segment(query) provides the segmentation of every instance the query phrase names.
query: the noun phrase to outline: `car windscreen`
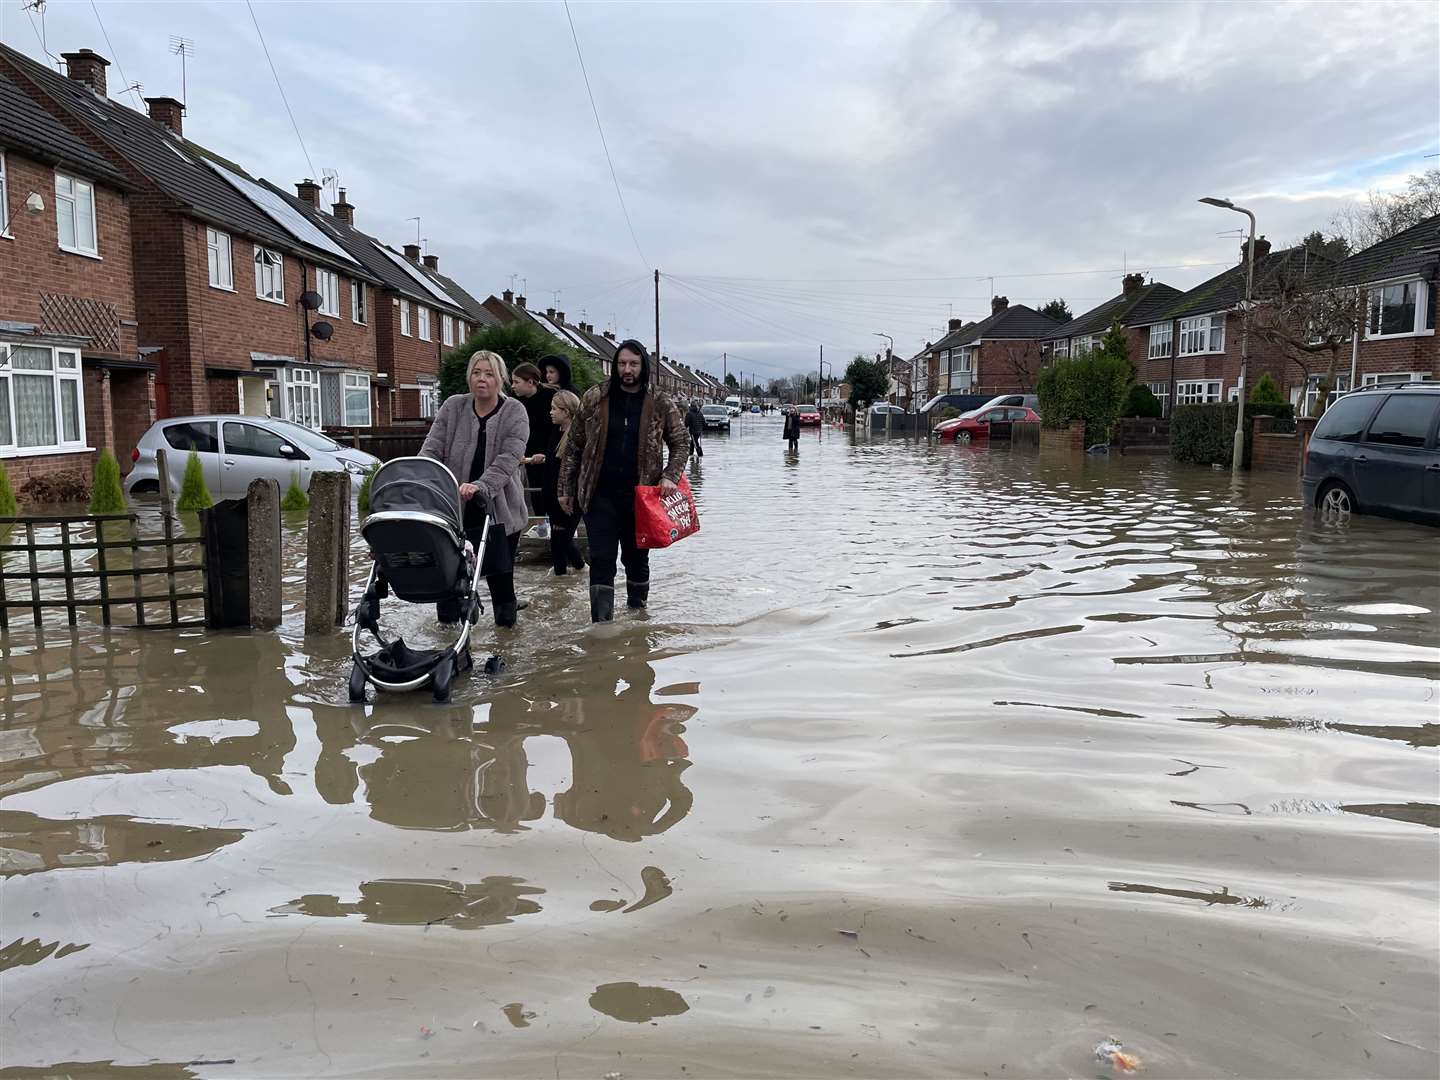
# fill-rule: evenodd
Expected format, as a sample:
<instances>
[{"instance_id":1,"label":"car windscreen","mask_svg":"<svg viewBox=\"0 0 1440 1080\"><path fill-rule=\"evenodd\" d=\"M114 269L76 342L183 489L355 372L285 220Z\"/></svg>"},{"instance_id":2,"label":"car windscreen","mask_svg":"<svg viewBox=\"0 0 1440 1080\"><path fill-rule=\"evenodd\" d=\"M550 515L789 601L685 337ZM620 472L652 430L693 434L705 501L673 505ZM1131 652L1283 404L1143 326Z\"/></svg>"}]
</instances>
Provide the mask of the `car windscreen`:
<instances>
[{"instance_id":1,"label":"car windscreen","mask_svg":"<svg viewBox=\"0 0 1440 1080\"><path fill-rule=\"evenodd\" d=\"M710 416L718 416L722 417L728 415L728 409L724 406L709 405L704 407L702 410L703 415Z\"/></svg>"},{"instance_id":2,"label":"car windscreen","mask_svg":"<svg viewBox=\"0 0 1440 1080\"><path fill-rule=\"evenodd\" d=\"M272 419L269 423L280 432L304 446L313 449L328 452L332 452L342 449L340 445L327 437L312 430L291 422Z\"/></svg>"},{"instance_id":3,"label":"car windscreen","mask_svg":"<svg viewBox=\"0 0 1440 1080\"><path fill-rule=\"evenodd\" d=\"M811 415L815 415L818 411L816 407L812 406L801 406L798 410L799 414Z\"/></svg>"}]
</instances>

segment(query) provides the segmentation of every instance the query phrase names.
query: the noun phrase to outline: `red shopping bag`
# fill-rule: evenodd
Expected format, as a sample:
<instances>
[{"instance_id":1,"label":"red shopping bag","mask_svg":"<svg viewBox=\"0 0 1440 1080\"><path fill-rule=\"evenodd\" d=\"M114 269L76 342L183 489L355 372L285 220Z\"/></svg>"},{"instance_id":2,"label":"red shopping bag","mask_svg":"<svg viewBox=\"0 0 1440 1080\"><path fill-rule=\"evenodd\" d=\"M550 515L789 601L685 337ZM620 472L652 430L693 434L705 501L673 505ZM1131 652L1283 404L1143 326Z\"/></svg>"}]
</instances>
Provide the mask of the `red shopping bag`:
<instances>
[{"instance_id":1,"label":"red shopping bag","mask_svg":"<svg viewBox=\"0 0 1440 1080\"><path fill-rule=\"evenodd\" d=\"M698 512L687 479L682 474L676 491L662 496L660 486L636 486L635 494L636 543L639 548L648 549L664 548L699 530Z\"/></svg>"}]
</instances>

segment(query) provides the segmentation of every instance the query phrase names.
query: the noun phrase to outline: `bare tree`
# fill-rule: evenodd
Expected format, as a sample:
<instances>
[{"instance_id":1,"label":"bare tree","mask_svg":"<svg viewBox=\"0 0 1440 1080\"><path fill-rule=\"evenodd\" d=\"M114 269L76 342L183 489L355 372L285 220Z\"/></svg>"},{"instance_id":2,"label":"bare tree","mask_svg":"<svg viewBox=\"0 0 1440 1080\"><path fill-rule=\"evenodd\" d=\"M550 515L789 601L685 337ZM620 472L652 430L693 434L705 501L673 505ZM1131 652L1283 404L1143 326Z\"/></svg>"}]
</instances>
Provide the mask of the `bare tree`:
<instances>
[{"instance_id":1,"label":"bare tree","mask_svg":"<svg viewBox=\"0 0 1440 1080\"><path fill-rule=\"evenodd\" d=\"M1433 168L1409 177L1405 191L1391 194L1371 190L1364 202L1351 203L1338 210L1332 218L1331 225L1335 233L1347 241L1351 250L1358 251L1391 237L1408 228L1440 213L1440 168Z\"/></svg>"},{"instance_id":2,"label":"bare tree","mask_svg":"<svg viewBox=\"0 0 1440 1080\"><path fill-rule=\"evenodd\" d=\"M1336 261L1325 253L1308 247L1277 263L1256 286L1256 299L1251 318L1251 331L1260 339L1277 347L1288 362L1299 369L1308 392L1311 377L1319 375L1314 415L1322 415L1336 383L1342 356L1350 350L1354 334L1363 328L1364 304L1361 290L1332 284ZM1308 395L1301 397L1305 405Z\"/></svg>"}]
</instances>

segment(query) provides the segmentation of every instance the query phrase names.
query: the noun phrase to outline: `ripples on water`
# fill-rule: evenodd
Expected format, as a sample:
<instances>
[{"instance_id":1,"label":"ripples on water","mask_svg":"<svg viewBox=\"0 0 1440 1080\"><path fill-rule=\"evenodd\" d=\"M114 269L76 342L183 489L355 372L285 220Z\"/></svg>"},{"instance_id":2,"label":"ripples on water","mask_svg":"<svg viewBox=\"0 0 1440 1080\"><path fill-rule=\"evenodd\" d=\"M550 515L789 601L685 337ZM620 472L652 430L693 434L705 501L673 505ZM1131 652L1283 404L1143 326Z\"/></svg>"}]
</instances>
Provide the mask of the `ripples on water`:
<instances>
[{"instance_id":1,"label":"ripples on water","mask_svg":"<svg viewBox=\"0 0 1440 1080\"><path fill-rule=\"evenodd\" d=\"M1290 478L1230 476L1151 460L1087 460L806 435L798 459L785 456L777 424L746 418L692 472L703 532L657 556L653 611L590 630L583 587L521 570L531 607L501 644L512 668L500 684L461 683L449 708L389 697L363 711L344 705L347 639L302 641L293 609L281 635L82 633L15 634L6 645L0 805L5 899L0 950L4 1066L106 1061L231 1076L196 1062L232 1059L245 1075L603 1075L869 1075L1094 1074L1096 1042L1117 1037L1151 1075L1436 1075L1440 547L1434 530L1368 518L1325 527L1302 513ZM430 632L422 613L389 608L409 638Z\"/></svg>"}]
</instances>

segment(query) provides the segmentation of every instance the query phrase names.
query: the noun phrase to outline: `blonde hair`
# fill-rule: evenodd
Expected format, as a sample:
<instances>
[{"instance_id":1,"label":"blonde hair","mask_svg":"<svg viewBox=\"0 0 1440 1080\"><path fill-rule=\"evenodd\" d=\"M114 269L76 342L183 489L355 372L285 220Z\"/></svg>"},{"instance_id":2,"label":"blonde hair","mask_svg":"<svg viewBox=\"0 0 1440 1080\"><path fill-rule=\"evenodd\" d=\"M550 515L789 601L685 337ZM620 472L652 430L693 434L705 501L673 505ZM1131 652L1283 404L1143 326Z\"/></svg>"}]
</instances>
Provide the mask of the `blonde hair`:
<instances>
[{"instance_id":1,"label":"blonde hair","mask_svg":"<svg viewBox=\"0 0 1440 1080\"><path fill-rule=\"evenodd\" d=\"M566 390L558 390L554 395L553 401L561 407L573 420L578 414L581 403L579 397L573 392Z\"/></svg>"},{"instance_id":2,"label":"blonde hair","mask_svg":"<svg viewBox=\"0 0 1440 1080\"><path fill-rule=\"evenodd\" d=\"M499 396L506 396L506 385L509 377L506 365L502 357L493 351L483 350L477 350L471 357L467 365L466 376L467 386L475 368L479 363L488 363L499 384Z\"/></svg>"}]
</instances>

